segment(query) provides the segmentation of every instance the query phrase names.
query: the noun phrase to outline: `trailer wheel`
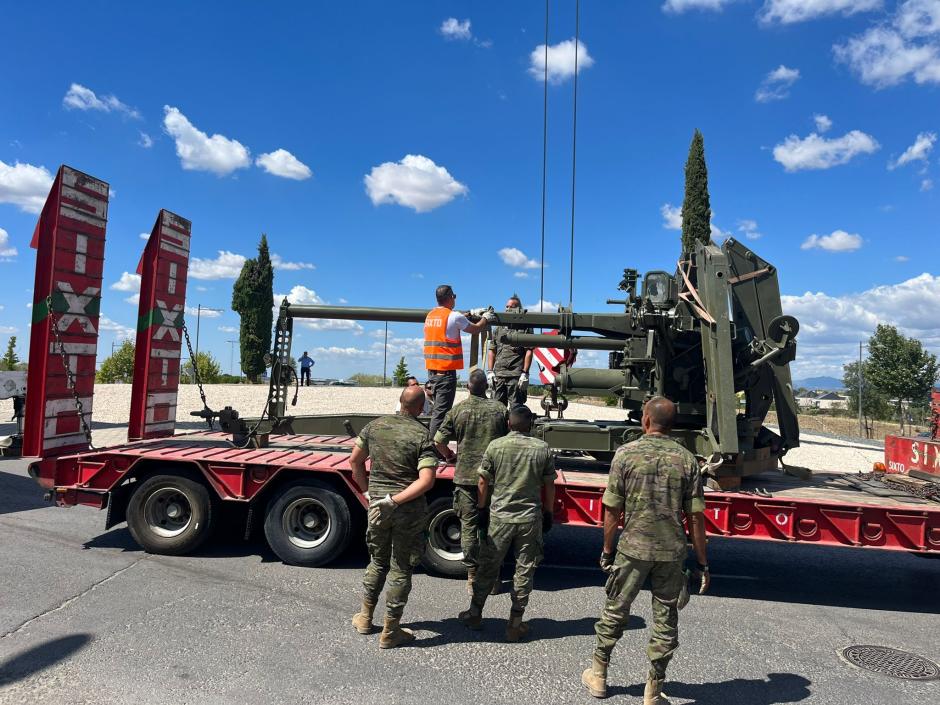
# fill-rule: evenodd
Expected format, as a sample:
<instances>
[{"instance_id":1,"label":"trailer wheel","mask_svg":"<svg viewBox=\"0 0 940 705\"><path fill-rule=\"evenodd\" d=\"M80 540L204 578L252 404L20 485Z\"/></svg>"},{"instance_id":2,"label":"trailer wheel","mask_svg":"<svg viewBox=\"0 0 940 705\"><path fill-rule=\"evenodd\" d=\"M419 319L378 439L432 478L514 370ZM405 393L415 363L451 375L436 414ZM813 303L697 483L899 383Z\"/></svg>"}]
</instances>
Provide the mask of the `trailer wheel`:
<instances>
[{"instance_id":1,"label":"trailer wheel","mask_svg":"<svg viewBox=\"0 0 940 705\"><path fill-rule=\"evenodd\" d=\"M429 570L442 575L454 577L466 576L467 568L462 562L463 554L460 544L460 522L453 508L453 500L449 495L433 499L429 504L428 542L421 563Z\"/></svg>"},{"instance_id":2,"label":"trailer wheel","mask_svg":"<svg viewBox=\"0 0 940 705\"><path fill-rule=\"evenodd\" d=\"M189 478L177 475L157 475L146 480L133 492L127 506L126 519L132 537L146 552L167 555L178 555L192 552L209 537L214 516L211 497L206 486Z\"/></svg>"},{"instance_id":3,"label":"trailer wheel","mask_svg":"<svg viewBox=\"0 0 940 705\"><path fill-rule=\"evenodd\" d=\"M268 506L264 524L264 532L270 546L280 559L287 564L312 567L326 565L342 554L348 545L351 533L351 517L349 508L344 498L327 485L311 480L301 480L285 486L273 497Z\"/></svg>"}]
</instances>

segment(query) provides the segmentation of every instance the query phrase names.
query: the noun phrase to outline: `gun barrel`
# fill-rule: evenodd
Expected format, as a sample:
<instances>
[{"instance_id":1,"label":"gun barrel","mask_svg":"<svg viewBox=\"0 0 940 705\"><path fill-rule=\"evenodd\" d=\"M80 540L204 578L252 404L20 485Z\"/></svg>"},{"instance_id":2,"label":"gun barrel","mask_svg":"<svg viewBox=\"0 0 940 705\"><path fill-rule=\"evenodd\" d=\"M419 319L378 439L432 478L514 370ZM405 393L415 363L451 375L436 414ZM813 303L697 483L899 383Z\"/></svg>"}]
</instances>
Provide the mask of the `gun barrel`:
<instances>
[{"instance_id":1,"label":"gun barrel","mask_svg":"<svg viewBox=\"0 0 940 705\"><path fill-rule=\"evenodd\" d=\"M554 347L564 349L586 349L616 351L620 351L624 349L627 341L614 338L608 338L597 336L573 336L529 334L510 331L501 335L501 340L511 345L523 347Z\"/></svg>"},{"instance_id":2,"label":"gun barrel","mask_svg":"<svg viewBox=\"0 0 940 705\"><path fill-rule=\"evenodd\" d=\"M344 319L348 320L381 321L409 323L424 323L430 309L385 308L288 304L289 315L294 318Z\"/></svg>"}]
</instances>

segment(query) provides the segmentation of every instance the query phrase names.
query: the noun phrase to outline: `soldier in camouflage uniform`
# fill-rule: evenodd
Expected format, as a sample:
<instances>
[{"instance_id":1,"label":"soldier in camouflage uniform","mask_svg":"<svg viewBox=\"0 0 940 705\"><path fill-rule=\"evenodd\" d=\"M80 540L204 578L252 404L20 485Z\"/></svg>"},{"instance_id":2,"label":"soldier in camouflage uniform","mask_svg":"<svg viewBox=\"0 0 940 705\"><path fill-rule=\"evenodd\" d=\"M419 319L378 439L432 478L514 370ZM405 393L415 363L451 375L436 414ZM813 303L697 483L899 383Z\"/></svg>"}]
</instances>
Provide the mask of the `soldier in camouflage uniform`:
<instances>
[{"instance_id":1,"label":"soldier in camouflage uniform","mask_svg":"<svg viewBox=\"0 0 940 705\"><path fill-rule=\"evenodd\" d=\"M607 669L611 653L627 624L631 605L648 576L652 595L653 628L647 652L651 665L644 694L644 705L669 705L662 692L666 669L678 645L678 610L682 605L679 600L686 578L682 568L687 552L687 542L681 516L685 514L699 565L700 593L704 593L709 584L703 516L704 498L699 466L694 456L668 436L675 419L675 404L663 397L653 397L644 406L642 421L645 436L618 449L611 464L608 486L603 498L605 510L604 547L599 564L608 574L605 608L595 626L596 644L592 664L582 675L582 682L594 697L606 697ZM615 554L614 543L621 518L624 526Z\"/></svg>"},{"instance_id":2,"label":"soldier in camouflage uniform","mask_svg":"<svg viewBox=\"0 0 940 705\"><path fill-rule=\"evenodd\" d=\"M370 634L373 630L372 619L375 607L387 577L386 616L379 644L380 648L390 648L413 641L415 637L411 631L400 627L400 621L411 589L412 573L424 550L427 525L427 505L424 495L433 487L437 460L427 428L416 419L423 409L425 395L420 385L404 388L401 397L401 414L379 418L367 424L358 437L350 459L354 480L361 489L366 486L365 458L371 458L371 470L368 477L368 496L370 500L366 538L371 560L364 574L361 611L352 617L352 624L360 634Z\"/></svg>"},{"instance_id":3,"label":"soldier in camouflage uniform","mask_svg":"<svg viewBox=\"0 0 940 705\"><path fill-rule=\"evenodd\" d=\"M513 346L498 341L503 330L497 326L492 332L489 345L487 366L489 367L488 380L494 391L494 398L509 408L526 404L528 387L528 374L532 360L532 350L521 346ZM521 311L521 300L514 294L506 301L506 311ZM524 329L523 333L532 333L533 329Z\"/></svg>"},{"instance_id":4,"label":"soldier in camouflage uniform","mask_svg":"<svg viewBox=\"0 0 940 705\"><path fill-rule=\"evenodd\" d=\"M469 609L460 613L459 619L472 630L481 628L483 606L497 579L500 567L510 547L514 550L516 563L513 585L510 618L506 628L506 641L518 641L526 635L528 627L522 620L533 586L534 573L543 556L543 533L551 528L556 471L550 449L545 442L527 435L531 429L533 413L526 407L521 406L513 408L509 418L510 434L491 442L485 452L479 471L479 502L482 546L479 566ZM491 497L488 510L486 506L491 488ZM545 495L544 505L542 501L543 487Z\"/></svg>"},{"instance_id":5,"label":"soldier in camouflage uniform","mask_svg":"<svg viewBox=\"0 0 940 705\"><path fill-rule=\"evenodd\" d=\"M468 591L472 591L472 585L476 577L479 551L478 522L478 470L485 451L490 442L507 434L507 409L495 400L486 399L487 379L483 371L478 369L471 372L468 382L469 397L449 410L433 439L439 453L449 461L456 459L453 508L461 522L461 548L464 555L463 562L468 568ZM451 452L447 444L452 440L457 440L457 456Z\"/></svg>"}]
</instances>

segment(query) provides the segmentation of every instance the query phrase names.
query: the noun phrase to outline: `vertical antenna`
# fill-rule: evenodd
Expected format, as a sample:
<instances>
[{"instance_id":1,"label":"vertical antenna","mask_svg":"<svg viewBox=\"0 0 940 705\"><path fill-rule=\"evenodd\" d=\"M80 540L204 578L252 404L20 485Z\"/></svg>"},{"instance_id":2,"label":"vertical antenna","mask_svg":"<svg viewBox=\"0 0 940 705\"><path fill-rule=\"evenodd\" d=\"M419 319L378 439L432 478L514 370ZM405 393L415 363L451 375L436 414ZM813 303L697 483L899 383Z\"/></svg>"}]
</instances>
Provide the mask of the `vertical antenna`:
<instances>
[{"instance_id":1,"label":"vertical antenna","mask_svg":"<svg viewBox=\"0 0 940 705\"><path fill-rule=\"evenodd\" d=\"M572 307L573 301L574 242L575 234L575 206L576 172L576 154L578 75L578 57L580 45L580 0L576 0L576 23L575 46L574 81L573 116L572 167L571 190L571 223L570 246L569 293L569 311Z\"/></svg>"},{"instance_id":2,"label":"vertical antenna","mask_svg":"<svg viewBox=\"0 0 940 705\"><path fill-rule=\"evenodd\" d=\"M540 286L539 309L542 313L544 305L544 276L545 242L546 204L547 174L547 115L548 79L548 52L549 30L549 0L546 0L545 7L544 67L543 90L543 161L541 215L541 237L540 266Z\"/></svg>"}]
</instances>

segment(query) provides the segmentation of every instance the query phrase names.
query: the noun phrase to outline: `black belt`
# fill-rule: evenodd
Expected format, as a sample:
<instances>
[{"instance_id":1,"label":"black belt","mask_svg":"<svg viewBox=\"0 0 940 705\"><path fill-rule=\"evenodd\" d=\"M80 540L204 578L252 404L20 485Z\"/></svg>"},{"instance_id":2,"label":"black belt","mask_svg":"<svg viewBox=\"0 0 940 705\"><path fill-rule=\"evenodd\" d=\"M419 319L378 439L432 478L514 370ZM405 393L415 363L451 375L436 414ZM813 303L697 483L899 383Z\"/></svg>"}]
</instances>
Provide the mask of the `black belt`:
<instances>
[{"instance_id":1,"label":"black belt","mask_svg":"<svg viewBox=\"0 0 940 705\"><path fill-rule=\"evenodd\" d=\"M432 375L451 375L456 376L456 370L428 370L428 373Z\"/></svg>"}]
</instances>

